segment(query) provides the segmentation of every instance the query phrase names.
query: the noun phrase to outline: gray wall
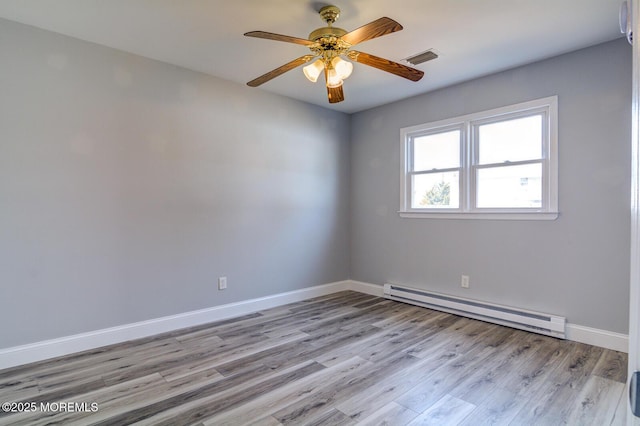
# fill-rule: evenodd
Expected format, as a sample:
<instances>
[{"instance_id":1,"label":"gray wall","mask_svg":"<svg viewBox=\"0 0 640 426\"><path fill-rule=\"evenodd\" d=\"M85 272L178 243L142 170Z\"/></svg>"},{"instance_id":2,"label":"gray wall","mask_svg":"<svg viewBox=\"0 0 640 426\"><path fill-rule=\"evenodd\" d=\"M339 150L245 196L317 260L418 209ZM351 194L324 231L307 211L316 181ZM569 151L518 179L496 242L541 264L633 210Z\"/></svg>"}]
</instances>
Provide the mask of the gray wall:
<instances>
[{"instance_id":1,"label":"gray wall","mask_svg":"<svg viewBox=\"0 0 640 426\"><path fill-rule=\"evenodd\" d=\"M165 64L0 19L0 301L0 348L114 326L346 279L349 275L349 117L344 115ZM217 292L217 276L227 275L229 289Z\"/></svg>"},{"instance_id":2,"label":"gray wall","mask_svg":"<svg viewBox=\"0 0 640 426\"><path fill-rule=\"evenodd\" d=\"M352 148L352 208L351 279L380 284L392 282L499 303L564 315L571 323L624 333L628 330L629 241L630 223L629 209L631 70L631 48L623 39L600 45L356 114L352 118L351 138ZM518 221L403 219L398 217L400 168L400 128L558 94L559 98L559 218L555 221ZM471 289L460 289L460 276L470 274Z\"/></svg>"},{"instance_id":3,"label":"gray wall","mask_svg":"<svg viewBox=\"0 0 640 426\"><path fill-rule=\"evenodd\" d=\"M616 41L349 116L266 93L165 64L0 19L0 324L0 348L169 315L350 278L373 283L396 282L485 300L566 315L572 323L625 333L627 329L629 251L630 47L623 41ZM399 219L399 128L552 95L559 94L560 136L560 218L550 222ZM223 274L229 277L229 289L218 293L215 280ZM471 275L471 289L462 291L458 283L462 273Z\"/></svg>"}]
</instances>

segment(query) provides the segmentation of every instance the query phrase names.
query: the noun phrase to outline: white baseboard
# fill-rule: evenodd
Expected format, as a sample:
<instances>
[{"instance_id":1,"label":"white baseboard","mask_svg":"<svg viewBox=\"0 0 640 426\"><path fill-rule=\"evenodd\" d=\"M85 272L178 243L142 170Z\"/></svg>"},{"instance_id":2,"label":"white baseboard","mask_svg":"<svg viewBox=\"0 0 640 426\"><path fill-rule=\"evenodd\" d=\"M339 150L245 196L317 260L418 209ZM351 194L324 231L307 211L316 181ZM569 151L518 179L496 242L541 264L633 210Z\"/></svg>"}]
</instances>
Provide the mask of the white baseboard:
<instances>
[{"instance_id":1,"label":"white baseboard","mask_svg":"<svg viewBox=\"0 0 640 426\"><path fill-rule=\"evenodd\" d=\"M381 297L385 294L382 286L353 280L346 280L294 291L203 309L95 331L8 348L0 350L0 370L12 367L97 348L157 334L231 318L311 298L346 290L350 290ZM567 324L566 337L570 340L602 347L628 353L628 336L623 334L572 324Z\"/></svg>"},{"instance_id":2,"label":"white baseboard","mask_svg":"<svg viewBox=\"0 0 640 426\"><path fill-rule=\"evenodd\" d=\"M572 324L568 323L566 326L566 338L569 340L601 347L622 352L628 353L629 339L628 335L589 327Z\"/></svg>"},{"instance_id":3,"label":"white baseboard","mask_svg":"<svg viewBox=\"0 0 640 426\"><path fill-rule=\"evenodd\" d=\"M384 296L384 290L383 286L352 280L348 280L348 290L356 291L359 292L375 296L382 297Z\"/></svg>"},{"instance_id":4,"label":"white baseboard","mask_svg":"<svg viewBox=\"0 0 640 426\"><path fill-rule=\"evenodd\" d=\"M0 349L0 369L8 368L114 344L167 332L235 317L311 298L325 295L349 289L351 282L347 280L244 301L139 322L43 341L4 349Z\"/></svg>"}]
</instances>

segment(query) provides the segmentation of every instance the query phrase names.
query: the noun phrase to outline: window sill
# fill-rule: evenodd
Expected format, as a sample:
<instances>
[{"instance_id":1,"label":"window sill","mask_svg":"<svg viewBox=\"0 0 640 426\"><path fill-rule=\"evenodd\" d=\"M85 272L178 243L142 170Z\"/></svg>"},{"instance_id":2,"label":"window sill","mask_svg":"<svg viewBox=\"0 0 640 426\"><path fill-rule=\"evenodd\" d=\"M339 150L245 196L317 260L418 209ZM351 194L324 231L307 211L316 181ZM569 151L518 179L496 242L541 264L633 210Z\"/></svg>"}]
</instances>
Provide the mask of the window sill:
<instances>
[{"instance_id":1,"label":"window sill","mask_svg":"<svg viewBox=\"0 0 640 426\"><path fill-rule=\"evenodd\" d=\"M434 219L478 220L554 220L558 218L560 212L434 212L412 211L398 211L399 216L403 218Z\"/></svg>"}]
</instances>

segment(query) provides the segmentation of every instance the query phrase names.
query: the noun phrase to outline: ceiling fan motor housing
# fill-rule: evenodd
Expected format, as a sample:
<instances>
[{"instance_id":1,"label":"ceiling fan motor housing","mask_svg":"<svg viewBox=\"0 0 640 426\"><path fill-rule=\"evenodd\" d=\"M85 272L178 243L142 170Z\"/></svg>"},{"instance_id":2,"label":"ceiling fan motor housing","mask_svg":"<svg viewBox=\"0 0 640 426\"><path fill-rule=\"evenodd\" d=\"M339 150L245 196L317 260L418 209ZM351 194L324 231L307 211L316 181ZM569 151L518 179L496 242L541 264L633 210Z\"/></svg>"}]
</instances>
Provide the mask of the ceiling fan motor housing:
<instances>
[{"instance_id":1,"label":"ceiling fan motor housing","mask_svg":"<svg viewBox=\"0 0 640 426\"><path fill-rule=\"evenodd\" d=\"M331 26L338 18L340 14L340 10L337 6L329 5L321 8L319 12L322 19L327 23L327 27L318 28L309 34L309 40L318 43L311 49L317 54L322 54L325 52L330 52L329 56L340 55L345 53L351 45L345 41L339 39L348 32L341 28Z\"/></svg>"},{"instance_id":2,"label":"ceiling fan motor housing","mask_svg":"<svg viewBox=\"0 0 640 426\"><path fill-rule=\"evenodd\" d=\"M347 33L347 31L343 29L335 27L329 27L325 27L319 28L315 30L309 34L309 40L314 41L320 42L321 38L337 38L341 37Z\"/></svg>"}]
</instances>

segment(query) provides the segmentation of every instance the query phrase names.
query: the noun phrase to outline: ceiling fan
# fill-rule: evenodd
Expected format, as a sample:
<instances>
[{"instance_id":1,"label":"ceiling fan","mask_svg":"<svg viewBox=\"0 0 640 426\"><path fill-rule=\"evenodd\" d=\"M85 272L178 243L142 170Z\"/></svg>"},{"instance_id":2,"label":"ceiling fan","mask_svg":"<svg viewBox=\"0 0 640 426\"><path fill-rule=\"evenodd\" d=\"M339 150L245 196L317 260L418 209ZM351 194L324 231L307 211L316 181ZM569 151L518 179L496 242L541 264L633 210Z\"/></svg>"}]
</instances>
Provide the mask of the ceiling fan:
<instances>
[{"instance_id":1,"label":"ceiling fan","mask_svg":"<svg viewBox=\"0 0 640 426\"><path fill-rule=\"evenodd\" d=\"M343 80L350 76L353 67L352 63L343 59L345 57L349 59L399 76L414 81L420 80L424 76L423 72L396 62L369 54L351 49L356 44L404 29L399 23L387 17L382 17L359 28L350 32L332 26L339 17L340 9L335 6L325 6L320 9L319 13L322 19L327 23L326 27L319 28L310 33L308 39L294 37L261 31L253 31L243 34L247 36L286 42L303 45L311 49L311 54L304 55L273 70L247 83L251 87L257 87L284 73L316 59L313 63L303 68L304 75L311 81L316 82L323 70L328 94L328 99L331 104L344 101Z\"/></svg>"}]
</instances>

